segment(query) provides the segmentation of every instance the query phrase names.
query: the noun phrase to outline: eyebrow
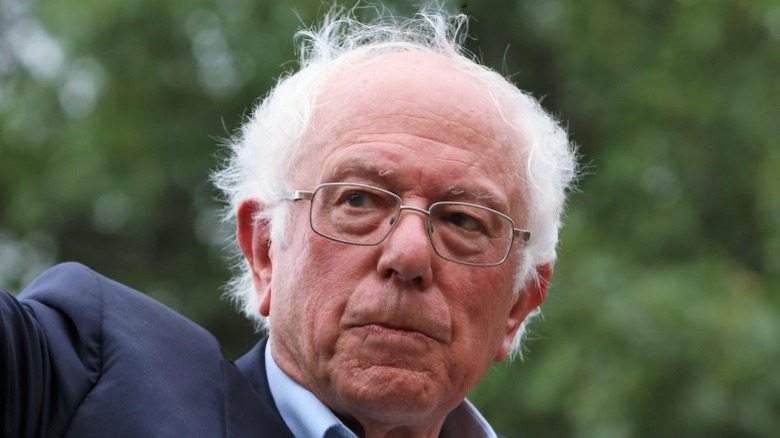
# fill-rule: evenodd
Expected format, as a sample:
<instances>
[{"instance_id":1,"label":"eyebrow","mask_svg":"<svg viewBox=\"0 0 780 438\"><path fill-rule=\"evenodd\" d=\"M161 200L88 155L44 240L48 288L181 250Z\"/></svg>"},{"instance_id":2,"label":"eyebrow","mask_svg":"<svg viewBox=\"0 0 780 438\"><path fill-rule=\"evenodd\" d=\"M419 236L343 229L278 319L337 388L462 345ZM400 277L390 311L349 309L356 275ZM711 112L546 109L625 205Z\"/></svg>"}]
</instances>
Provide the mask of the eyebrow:
<instances>
[{"instance_id":1,"label":"eyebrow","mask_svg":"<svg viewBox=\"0 0 780 438\"><path fill-rule=\"evenodd\" d=\"M478 201L486 201L492 204L499 204L500 202L498 198L494 194L482 191L467 190L457 186L450 186L440 192L444 197L451 198L466 198Z\"/></svg>"},{"instance_id":2,"label":"eyebrow","mask_svg":"<svg viewBox=\"0 0 780 438\"><path fill-rule=\"evenodd\" d=\"M365 177L371 179L377 178L384 179L393 175L394 172L390 169L382 169L373 164L355 160L356 161L349 161L334 168L330 175L331 179L343 178L349 176Z\"/></svg>"},{"instance_id":3,"label":"eyebrow","mask_svg":"<svg viewBox=\"0 0 780 438\"><path fill-rule=\"evenodd\" d=\"M503 199L492 192L484 189L467 188L454 184L446 187L434 193L436 200L442 200L468 202L480 205L484 205L499 211L509 210L510 206ZM360 160L348 160L334 168L330 174L331 181L341 181L347 177L362 177L371 180L377 180L384 183L385 188L392 185L390 182L395 171L391 169L378 166L374 163L370 163Z\"/></svg>"}]
</instances>

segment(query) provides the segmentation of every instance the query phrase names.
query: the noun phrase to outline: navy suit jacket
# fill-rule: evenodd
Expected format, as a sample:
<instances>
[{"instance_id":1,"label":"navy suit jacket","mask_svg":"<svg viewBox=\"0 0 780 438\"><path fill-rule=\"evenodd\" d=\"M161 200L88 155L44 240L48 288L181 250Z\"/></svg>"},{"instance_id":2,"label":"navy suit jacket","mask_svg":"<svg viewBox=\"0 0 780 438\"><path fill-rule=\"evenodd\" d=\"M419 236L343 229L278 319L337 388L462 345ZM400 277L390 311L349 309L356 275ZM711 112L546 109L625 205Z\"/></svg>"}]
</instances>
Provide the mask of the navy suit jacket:
<instances>
[{"instance_id":1,"label":"navy suit jacket","mask_svg":"<svg viewBox=\"0 0 780 438\"><path fill-rule=\"evenodd\" d=\"M70 263L54 267L39 277L16 298L0 290L0 412L4 437L292 437L280 415L268 388L264 360L265 339L235 363L223 359L217 340L202 328L147 296L102 276L81 265Z\"/></svg>"}]
</instances>

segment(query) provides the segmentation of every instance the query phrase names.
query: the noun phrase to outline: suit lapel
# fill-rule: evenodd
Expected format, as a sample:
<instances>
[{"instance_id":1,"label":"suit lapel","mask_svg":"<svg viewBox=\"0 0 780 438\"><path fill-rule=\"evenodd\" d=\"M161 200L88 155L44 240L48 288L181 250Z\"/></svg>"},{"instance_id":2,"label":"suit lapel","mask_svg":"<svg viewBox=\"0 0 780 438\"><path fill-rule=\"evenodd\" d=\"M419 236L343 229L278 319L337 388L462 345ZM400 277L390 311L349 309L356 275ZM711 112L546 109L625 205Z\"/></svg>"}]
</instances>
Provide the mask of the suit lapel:
<instances>
[{"instance_id":1,"label":"suit lapel","mask_svg":"<svg viewBox=\"0 0 780 438\"><path fill-rule=\"evenodd\" d=\"M264 354L267 343L266 337L251 350L234 364L226 361L222 363L227 397L225 410L227 433L227 437L293 437L292 433L284 422L273 400L268 384L264 358Z\"/></svg>"}]
</instances>

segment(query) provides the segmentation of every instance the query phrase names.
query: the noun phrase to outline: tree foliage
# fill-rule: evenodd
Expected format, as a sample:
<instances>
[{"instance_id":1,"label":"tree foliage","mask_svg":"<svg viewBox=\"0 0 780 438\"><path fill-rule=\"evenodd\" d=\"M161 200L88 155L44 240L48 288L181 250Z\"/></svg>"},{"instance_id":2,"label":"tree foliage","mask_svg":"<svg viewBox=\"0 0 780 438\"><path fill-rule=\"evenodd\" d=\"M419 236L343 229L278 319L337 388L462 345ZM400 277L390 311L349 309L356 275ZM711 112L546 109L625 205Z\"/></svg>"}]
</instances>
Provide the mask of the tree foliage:
<instances>
[{"instance_id":1,"label":"tree foliage","mask_svg":"<svg viewBox=\"0 0 780 438\"><path fill-rule=\"evenodd\" d=\"M449 4L473 16L468 46L477 56L537 96L566 123L580 148L585 174L567 212L560 255L543 320L535 323L525 363L501 364L473 391L472 398L506 436L769 436L780 427L780 379L774 369L780 361L778 284L780 275L780 125L777 121L780 98L780 6L773 0L687 0L656 2L633 0L500 0ZM274 79L295 66L291 37L296 28L313 23L326 8L317 1L280 2L240 0L150 1L1 0L0 4L0 285L15 291L56 261L77 260L161 300L206 326L220 338L228 355L235 357L257 339L248 326L218 295L230 272L225 258L233 230L219 221L220 204L207 176L219 164L221 140L230 135ZM403 14L415 11L411 4L398 1L387 6Z\"/></svg>"}]
</instances>

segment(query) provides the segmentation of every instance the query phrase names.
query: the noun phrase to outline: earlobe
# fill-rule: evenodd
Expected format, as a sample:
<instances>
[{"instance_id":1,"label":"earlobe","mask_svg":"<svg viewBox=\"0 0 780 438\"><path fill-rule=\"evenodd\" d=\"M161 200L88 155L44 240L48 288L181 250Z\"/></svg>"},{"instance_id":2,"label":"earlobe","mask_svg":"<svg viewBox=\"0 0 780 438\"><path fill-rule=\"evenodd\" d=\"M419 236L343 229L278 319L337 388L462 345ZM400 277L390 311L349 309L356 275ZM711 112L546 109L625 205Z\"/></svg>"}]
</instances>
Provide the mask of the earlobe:
<instances>
[{"instance_id":1,"label":"earlobe","mask_svg":"<svg viewBox=\"0 0 780 438\"><path fill-rule=\"evenodd\" d=\"M265 317L270 313L271 287L272 277L272 264L270 254L270 232L268 222L256 219L264 207L256 201L249 200L241 203L237 212L237 236L240 248L252 272L253 281L255 292L258 296L258 312Z\"/></svg>"},{"instance_id":2,"label":"earlobe","mask_svg":"<svg viewBox=\"0 0 780 438\"><path fill-rule=\"evenodd\" d=\"M536 266L536 276L529 279L523 289L514 295L514 302L508 316L503 342L494 359L496 361L502 361L509 355L515 335L529 314L539 307L545 299L547 294L549 282L553 269L552 264L547 264Z\"/></svg>"}]
</instances>

